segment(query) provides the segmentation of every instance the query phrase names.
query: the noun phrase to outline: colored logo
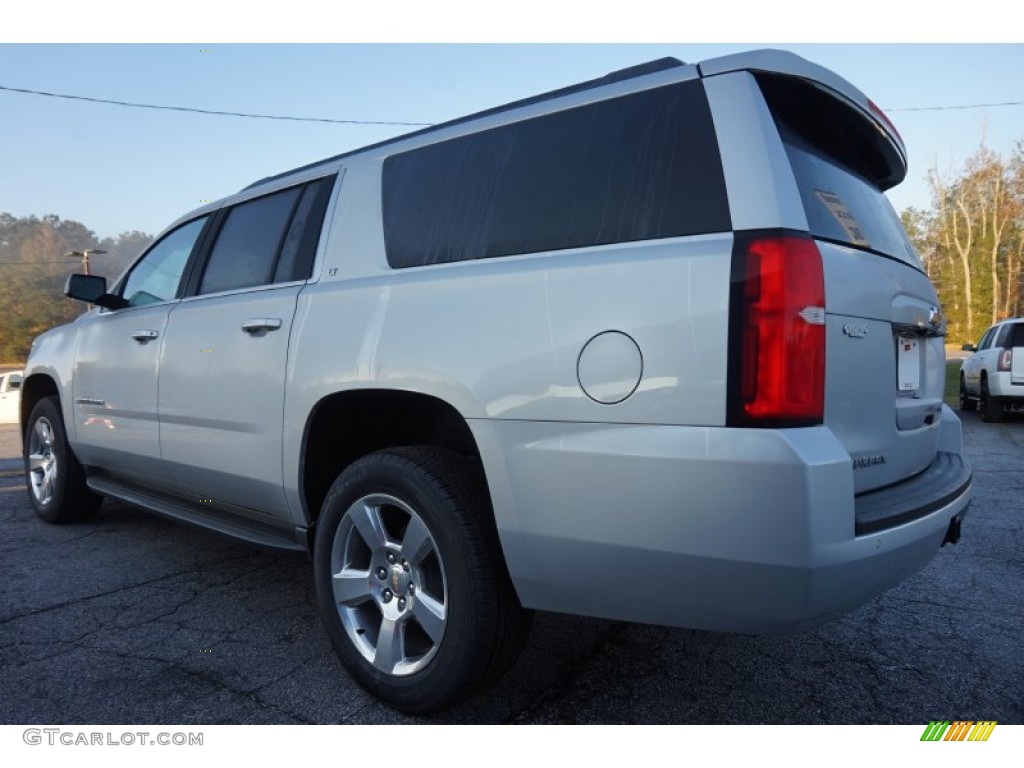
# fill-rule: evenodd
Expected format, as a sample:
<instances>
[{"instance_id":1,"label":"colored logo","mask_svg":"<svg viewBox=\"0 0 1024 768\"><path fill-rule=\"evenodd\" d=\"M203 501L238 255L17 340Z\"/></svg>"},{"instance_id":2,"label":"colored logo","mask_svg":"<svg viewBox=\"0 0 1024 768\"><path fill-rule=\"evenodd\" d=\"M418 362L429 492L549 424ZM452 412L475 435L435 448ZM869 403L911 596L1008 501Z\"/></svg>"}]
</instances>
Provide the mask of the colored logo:
<instances>
[{"instance_id":1,"label":"colored logo","mask_svg":"<svg viewBox=\"0 0 1024 768\"><path fill-rule=\"evenodd\" d=\"M995 721L931 721L926 728L920 740L925 741L987 741L998 722Z\"/></svg>"}]
</instances>

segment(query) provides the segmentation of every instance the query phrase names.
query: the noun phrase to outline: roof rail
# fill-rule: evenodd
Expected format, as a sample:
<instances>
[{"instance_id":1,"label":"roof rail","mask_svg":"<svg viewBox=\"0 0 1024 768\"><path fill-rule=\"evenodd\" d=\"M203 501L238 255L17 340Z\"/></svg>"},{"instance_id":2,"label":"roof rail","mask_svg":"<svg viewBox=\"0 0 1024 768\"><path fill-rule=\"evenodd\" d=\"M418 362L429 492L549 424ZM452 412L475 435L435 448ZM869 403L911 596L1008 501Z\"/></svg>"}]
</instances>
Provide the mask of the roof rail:
<instances>
[{"instance_id":1,"label":"roof rail","mask_svg":"<svg viewBox=\"0 0 1024 768\"><path fill-rule=\"evenodd\" d=\"M681 60L673 57L665 57L615 71L596 79L587 81L516 101L441 123L343 153L277 174L263 178L243 188L243 191L274 181L292 174L313 169L365 151L386 146L414 137L424 135L470 121L526 106L622 81L685 65Z\"/></svg>"}]
</instances>

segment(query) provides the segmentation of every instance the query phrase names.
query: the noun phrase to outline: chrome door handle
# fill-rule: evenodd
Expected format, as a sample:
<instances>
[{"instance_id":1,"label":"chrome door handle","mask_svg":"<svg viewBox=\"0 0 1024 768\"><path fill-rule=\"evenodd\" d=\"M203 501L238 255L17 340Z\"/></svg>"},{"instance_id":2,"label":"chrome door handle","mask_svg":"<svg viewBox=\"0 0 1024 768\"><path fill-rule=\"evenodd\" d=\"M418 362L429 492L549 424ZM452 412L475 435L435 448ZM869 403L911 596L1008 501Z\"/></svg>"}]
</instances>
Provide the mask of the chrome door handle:
<instances>
[{"instance_id":1,"label":"chrome door handle","mask_svg":"<svg viewBox=\"0 0 1024 768\"><path fill-rule=\"evenodd\" d=\"M144 344L159 337L159 332L154 330L139 330L132 333L132 338L138 342Z\"/></svg>"},{"instance_id":2,"label":"chrome door handle","mask_svg":"<svg viewBox=\"0 0 1024 768\"><path fill-rule=\"evenodd\" d=\"M241 329L245 332L254 335L260 334L279 329L283 323L280 318L252 318L242 322Z\"/></svg>"}]
</instances>

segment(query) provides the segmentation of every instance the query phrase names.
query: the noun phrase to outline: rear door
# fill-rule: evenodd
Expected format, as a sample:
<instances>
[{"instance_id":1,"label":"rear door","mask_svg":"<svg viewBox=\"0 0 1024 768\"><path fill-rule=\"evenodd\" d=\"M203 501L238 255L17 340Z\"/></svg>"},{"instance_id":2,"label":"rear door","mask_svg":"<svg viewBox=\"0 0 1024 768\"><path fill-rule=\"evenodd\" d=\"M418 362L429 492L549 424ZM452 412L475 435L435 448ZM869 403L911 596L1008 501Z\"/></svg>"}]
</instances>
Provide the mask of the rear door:
<instances>
[{"instance_id":1,"label":"rear door","mask_svg":"<svg viewBox=\"0 0 1024 768\"><path fill-rule=\"evenodd\" d=\"M981 371L986 368L991 368L992 356L991 350L993 341L998 328L990 327L982 336L975 351L965 362L963 366L964 374L969 393L976 395L980 393L980 383Z\"/></svg>"},{"instance_id":2,"label":"rear door","mask_svg":"<svg viewBox=\"0 0 1024 768\"><path fill-rule=\"evenodd\" d=\"M160 444L164 460L175 487L198 502L236 507L280 518L288 511L282 488L282 428L285 376L290 332L299 293L309 275L334 178L295 186L227 208L201 269L197 269L185 298L170 315L162 351L159 382Z\"/></svg>"},{"instance_id":3,"label":"rear door","mask_svg":"<svg viewBox=\"0 0 1024 768\"><path fill-rule=\"evenodd\" d=\"M758 73L757 80L780 133L810 230L822 257L825 281L826 347L825 421L853 458L855 491L862 492L894 483L925 469L935 459L944 382L944 324L935 291L883 190L894 178L891 146L881 147L886 136L866 114L824 87L793 77Z\"/></svg>"}]
</instances>

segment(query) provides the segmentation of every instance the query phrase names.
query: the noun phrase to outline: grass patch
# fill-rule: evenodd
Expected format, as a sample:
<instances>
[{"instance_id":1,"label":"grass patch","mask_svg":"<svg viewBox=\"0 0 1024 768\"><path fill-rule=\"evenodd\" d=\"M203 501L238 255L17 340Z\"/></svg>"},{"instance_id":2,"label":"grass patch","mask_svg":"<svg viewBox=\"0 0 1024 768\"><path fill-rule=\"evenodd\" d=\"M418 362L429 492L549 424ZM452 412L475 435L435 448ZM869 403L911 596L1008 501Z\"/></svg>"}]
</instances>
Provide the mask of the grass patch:
<instances>
[{"instance_id":1,"label":"grass patch","mask_svg":"<svg viewBox=\"0 0 1024 768\"><path fill-rule=\"evenodd\" d=\"M959 383L960 361L946 361L946 368L945 391L944 396L945 402L955 409L958 406L959 396Z\"/></svg>"}]
</instances>

